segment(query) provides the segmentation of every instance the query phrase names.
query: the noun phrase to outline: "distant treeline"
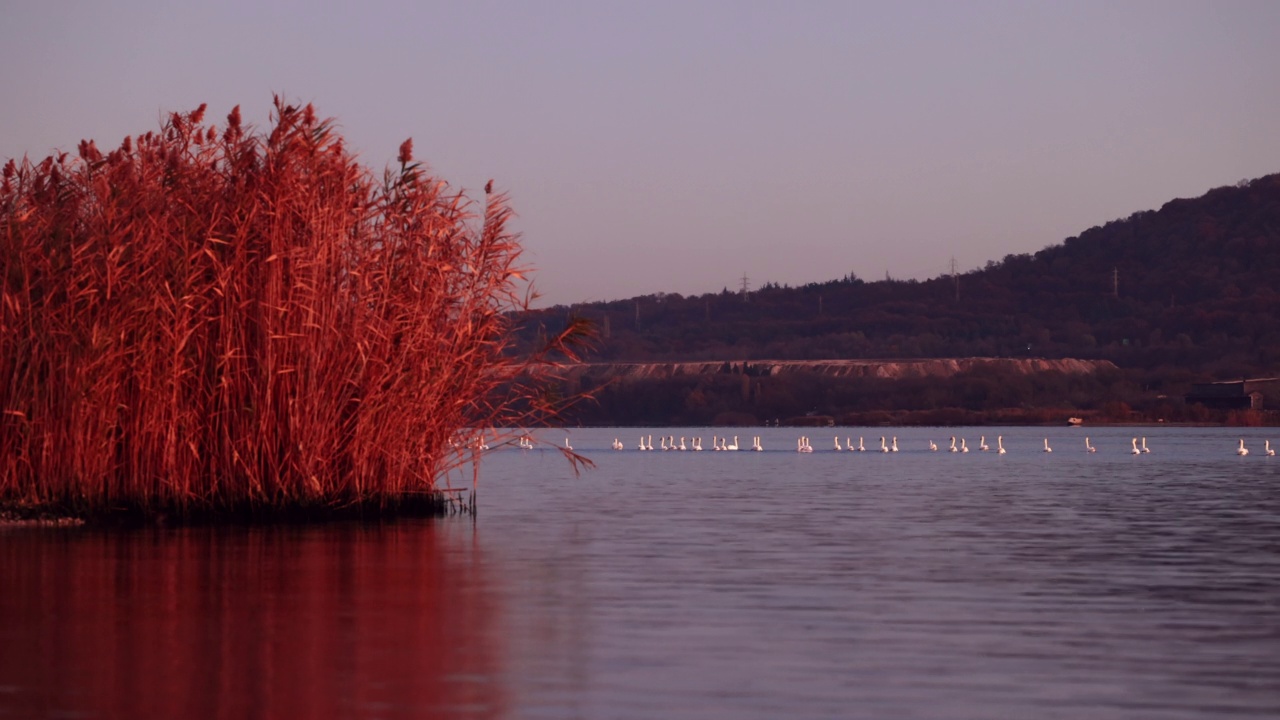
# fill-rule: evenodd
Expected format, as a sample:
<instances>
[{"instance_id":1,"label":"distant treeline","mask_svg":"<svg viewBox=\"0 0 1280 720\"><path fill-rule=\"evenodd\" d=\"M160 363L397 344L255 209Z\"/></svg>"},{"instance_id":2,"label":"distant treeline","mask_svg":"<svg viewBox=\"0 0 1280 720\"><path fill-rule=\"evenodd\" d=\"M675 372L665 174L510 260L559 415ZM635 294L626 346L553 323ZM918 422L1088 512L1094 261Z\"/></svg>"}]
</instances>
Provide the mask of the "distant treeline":
<instances>
[{"instance_id":1,"label":"distant treeline","mask_svg":"<svg viewBox=\"0 0 1280 720\"><path fill-rule=\"evenodd\" d=\"M1057 371L1023 374L980 368L945 378L915 377L900 379L825 376L800 372L774 376L727 374L606 382L585 377L569 390L595 390L595 401L574 407L568 415L569 421L589 425L678 425L701 426L804 425L963 425L1059 423L1074 415L1095 422L1158 422L1224 423L1240 425L1276 424L1274 413L1220 411L1183 403L1181 396L1156 395L1140 384L1141 372L1112 369L1089 374L1070 374Z\"/></svg>"},{"instance_id":2,"label":"distant treeline","mask_svg":"<svg viewBox=\"0 0 1280 720\"><path fill-rule=\"evenodd\" d=\"M1192 382L1277 374L1280 342L1280 175L1270 175L1110 222L1032 254L1009 255L978 270L921 281L885 279L868 283L851 273L840 279L793 288L769 283L752 292L723 292L690 297L666 294L540 310L523 316L523 343L557 333L573 317L593 321L601 334L592 359L617 361L943 357L1026 357L1107 359L1124 369L1119 376L1077 380L1046 378L1027 388L1007 379L973 378L955 382L922 382L928 389L900 380L882 389L872 382L786 381L786 392L761 389L751 408L724 401L702 410L698 396L727 397L710 379L705 387L680 387L690 381L643 383L641 388L610 388L600 392L599 417L621 412L627 418L703 419L727 412L745 412L762 419L802 411L859 412L877 402L884 409L955 407L976 411L991 407L1043 407L1058 403L1094 409L1110 401L1141 407L1185 393Z\"/></svg>"}]
</instances>

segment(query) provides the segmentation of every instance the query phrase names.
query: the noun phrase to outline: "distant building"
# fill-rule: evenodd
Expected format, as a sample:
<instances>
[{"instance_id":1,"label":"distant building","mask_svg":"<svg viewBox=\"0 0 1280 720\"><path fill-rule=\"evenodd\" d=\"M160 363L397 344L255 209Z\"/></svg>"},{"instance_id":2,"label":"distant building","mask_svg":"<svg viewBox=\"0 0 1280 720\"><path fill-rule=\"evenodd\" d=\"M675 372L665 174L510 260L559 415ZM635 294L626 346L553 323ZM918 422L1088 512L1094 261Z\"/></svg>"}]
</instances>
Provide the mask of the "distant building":
<instances>
[{"instance_id":1,"label":"distant building","mask_svg":"<svg viewBox=\"0 0 1280 720\"><path fill-rule=\"evenodd\" d=\"M1222 409L1251 409L1262 410L1267 400L1280 407L1280 378L1259 378L1234 381L1194 384L1186 397L1186 403L1197 403L1209 408Z\"/></svg>"}]
</instances>

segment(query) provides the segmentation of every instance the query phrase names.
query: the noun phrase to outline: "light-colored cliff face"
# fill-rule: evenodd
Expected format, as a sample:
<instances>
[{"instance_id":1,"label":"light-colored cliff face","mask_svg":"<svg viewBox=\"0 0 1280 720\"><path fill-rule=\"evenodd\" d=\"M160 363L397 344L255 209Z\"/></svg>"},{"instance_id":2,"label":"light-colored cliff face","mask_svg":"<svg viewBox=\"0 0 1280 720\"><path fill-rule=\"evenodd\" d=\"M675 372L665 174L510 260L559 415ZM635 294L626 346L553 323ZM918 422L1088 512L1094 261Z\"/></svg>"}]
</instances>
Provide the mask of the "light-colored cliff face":
<instances>
[{"instance_id":1,"label":"light-colored cliff face","mask_svg":"<svg viewBox=\"0 0 1280 720\"><path fill-rule=\"evenodd\" d=\"M934 359L880 360L754 361L726 361L643 363L586 363L569 366L564 373L568 378L618 379L623 381L721 374L747 374L757 376L775 376L793 373L817 374L832 377L862 377L892 379L933 377L942 378L981 368L988 368L997 374L1031 374L1054 371L1070 374L1091 374L1103 369L1115 369L1115 364L1105 360L1014 358L940 358Z\"/></svg>"}]
</instances>

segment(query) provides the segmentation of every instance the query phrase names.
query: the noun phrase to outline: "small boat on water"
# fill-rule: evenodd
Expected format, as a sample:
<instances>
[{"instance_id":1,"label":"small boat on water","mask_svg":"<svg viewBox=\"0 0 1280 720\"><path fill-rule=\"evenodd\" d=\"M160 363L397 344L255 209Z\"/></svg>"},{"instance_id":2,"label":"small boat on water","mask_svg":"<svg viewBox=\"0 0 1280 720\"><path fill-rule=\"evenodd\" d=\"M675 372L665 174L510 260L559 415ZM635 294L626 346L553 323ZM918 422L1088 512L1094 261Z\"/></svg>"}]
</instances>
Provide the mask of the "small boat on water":
<instances>
[{"instance_id":1,"label":"small boat on water","mask_svg":"<svg viewBox=\"0 0 1280 720\"><path fill-rule=\"evenodd\" d=\"M1079 426L1083 424L1083 419L1078 417L1070 417L1066 420L1070 426Z\"/></svg>"}]
</instances>

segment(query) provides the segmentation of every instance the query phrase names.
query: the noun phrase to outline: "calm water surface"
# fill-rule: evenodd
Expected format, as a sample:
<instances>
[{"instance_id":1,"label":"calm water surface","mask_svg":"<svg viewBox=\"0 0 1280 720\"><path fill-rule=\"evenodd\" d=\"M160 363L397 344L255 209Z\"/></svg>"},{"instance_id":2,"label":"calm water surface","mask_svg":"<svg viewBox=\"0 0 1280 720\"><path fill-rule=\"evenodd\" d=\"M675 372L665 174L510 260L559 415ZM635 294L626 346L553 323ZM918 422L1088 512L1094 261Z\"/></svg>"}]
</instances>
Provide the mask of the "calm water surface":
<instances>
[{"instance_id":1,"label":"calm water surface","mask_svg":"<svg viewBox=\"0 0 1280 720\"><path fill-rule=\"evenodd\" d=\"M1254 454L1236 457L1237 429L1144 428L1151 454L1130 456L1131 428L742 429L739 445L762 433L766 452L636 452L640 430L574 430L568 437L599 466L576 478L555 451L497 450L483 461L479 519L251 529L0 530L0 717L876 718L1280 718L1280 459L1261 456L1267 429L1243 432ZM832 452L833 436L859 438L878 448L880 433L899 437L897 454ZM976 450L981 433L1004 435L1007 456ZM967 438L970 454L945 452L952 433ZM699 437L709 449L713 430L685 428L665 432ZM801 433L810 433L816 453L793 452ZM1100 451L1085 454L1086 433ZM616 435L629 449L608 450ZM1055 452L1041 451L1046 432ZM543 435L560 445L564 432Z\"/></svg>"}]
</instances>

